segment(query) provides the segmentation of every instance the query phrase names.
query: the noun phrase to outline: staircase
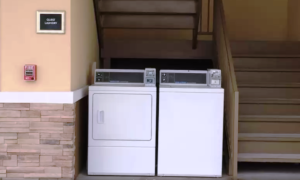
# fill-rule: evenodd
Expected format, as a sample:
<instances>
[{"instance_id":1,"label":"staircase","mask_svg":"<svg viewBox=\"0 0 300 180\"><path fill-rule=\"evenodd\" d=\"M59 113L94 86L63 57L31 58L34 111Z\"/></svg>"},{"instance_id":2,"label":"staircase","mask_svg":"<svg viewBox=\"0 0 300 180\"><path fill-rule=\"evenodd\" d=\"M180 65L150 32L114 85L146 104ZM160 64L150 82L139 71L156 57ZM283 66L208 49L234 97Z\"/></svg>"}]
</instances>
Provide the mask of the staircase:
<instances>
[{"instance_id":1,"label":"staircase","mask_svg":"<svg viewBox=\"0 0 300 180\"><path fill-rule=\"evenodd\" d=\"M300 57L294 57L282 55L279 57L275 55L257 55L252 55L234 57L234 63L237 82L240 95L239 108L239 123L238 146L238 162L300 162Z\"/></svg>"},{"instance_id":2,"label":"staircase","mask_svg":"<svg viewBox=\"0 0 300 180\"><path fill-rule=\"evenodd\" d=\"M201 31L202 21L200 21L201 17L202 5L203 4L201 0L94 0L95 12L100 43L102 48L104 45L103 41L104 37L103 33L105 29L150 29L183 30L192 30L193 48L195 49L197 45L197 39L198 35ZM210 2L213 0L208 0L208 15L211 8Z\"/></svg>"}]
</instances>

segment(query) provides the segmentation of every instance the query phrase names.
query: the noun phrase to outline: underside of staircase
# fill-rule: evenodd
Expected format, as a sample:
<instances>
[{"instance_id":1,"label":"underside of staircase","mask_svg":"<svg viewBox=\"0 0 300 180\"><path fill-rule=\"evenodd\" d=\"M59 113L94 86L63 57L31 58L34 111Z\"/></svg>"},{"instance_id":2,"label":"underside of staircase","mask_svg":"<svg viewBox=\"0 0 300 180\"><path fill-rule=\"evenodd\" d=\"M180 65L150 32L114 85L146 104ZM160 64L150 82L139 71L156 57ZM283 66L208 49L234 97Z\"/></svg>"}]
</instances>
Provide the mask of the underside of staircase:
<instances>
[{"instance_id":1,"label":"underside of staircase","mask_svg":"<svg viewBox=\"0 0 300 180\"><path fill-rule=\"evenodd\" d=\"M192 42L191 47L196 50L197 46L197 40L198 36L201 32L202 22L201 17L202 19L202 0L94 0L95 12L95 18L96 16L99 43L103 49L105 45L103 40L104 38L104 30L115 29L144 29L177 30L192 30ZM207 14L212 14L210 11L212 8L212 0L208 0L207 10L206 8ZM209 22L211 17L208 15L207 23L207 27L210 27Z\"/></svg>"},{"instance_id":2,"label":"underside of staircase","mask_svg":"<svg viewBox=\"0 0 300 180\"><path fill-rule=\"evenodd\" d=\"M255 47L249 42L246 49L240 46L234 46L241 52L236 52L233 56L238 89L240 94L239 109L238 162L281 162L300 163L300 56L296 50L300 47L299 43L285 42L257 42Z\"/></svg>"}]
</instances>

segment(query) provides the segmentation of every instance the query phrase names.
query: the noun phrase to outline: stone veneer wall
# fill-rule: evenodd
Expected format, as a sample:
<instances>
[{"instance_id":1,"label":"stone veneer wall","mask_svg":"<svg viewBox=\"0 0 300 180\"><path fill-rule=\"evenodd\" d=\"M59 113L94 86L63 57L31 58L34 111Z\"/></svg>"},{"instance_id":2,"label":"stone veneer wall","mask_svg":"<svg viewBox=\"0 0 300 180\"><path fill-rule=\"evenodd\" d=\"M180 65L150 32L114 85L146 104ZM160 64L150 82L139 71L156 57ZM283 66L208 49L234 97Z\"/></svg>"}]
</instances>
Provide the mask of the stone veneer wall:
<instances>
[{"instance_id":1,"label":"stone veneer wall","mask_svg":"<svg viewBox=\"0 0 300 180\"><path fill-rule=\"evenodd\" d=\"M78 162L80 153L84 156L79 148L79 143L82 142L79 137L74 135L81 133L80 128L80 122L85 122L87 125L87 121L80 121L80 118L85 119L87 114L80 114L88 110L81 111L79 107L87 108L87 106L82 106L80 102L72 104L34 104L0 103L0 179L5 180L11 180L17 178L25 178L31 180L38 180L42 178L61 179L69 180L75 178L81 168ZM80 149L86 149L86 147L84 147ZM75 127L77 132L75 133Z\"/></svg>"}]
</instances>

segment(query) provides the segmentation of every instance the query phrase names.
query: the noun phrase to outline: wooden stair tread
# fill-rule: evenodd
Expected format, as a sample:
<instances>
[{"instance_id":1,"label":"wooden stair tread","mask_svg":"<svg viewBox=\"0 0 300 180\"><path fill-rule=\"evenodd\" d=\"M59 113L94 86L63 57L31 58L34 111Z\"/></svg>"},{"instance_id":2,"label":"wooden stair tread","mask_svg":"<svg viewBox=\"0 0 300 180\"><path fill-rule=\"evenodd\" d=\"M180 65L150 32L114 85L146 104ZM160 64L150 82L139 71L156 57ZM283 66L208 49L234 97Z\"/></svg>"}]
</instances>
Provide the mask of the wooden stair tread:
<instances>
[{"instance_id":1,"label":"wooden stair tread","mask_svg":"<svg viewBox=\"0 0 300 180\"><path fill-rule=\"evenodd\" d=\"M239 102L241 103L239 104L300 104L300 99L289 99L273 98L241 98Z\"/></svg>"},{"instance_id":2,"label":"wooden stair tread","mask_svg":"<svg viewBox=\"0 0 300 180\"><path fill-rule=\"evenodd\" d=\"M238 137L240 141L290 141L300 141L300 134L283 134L259 133L239 133L239 135Z\"/></svg>"},{"instance_id":3,"label":"wooden stair tread","mask_svg":"<svg viewBox=\"0 0 300 180\"><path fill-rule=\"evenodd\" d=\"M299 58L300 56L300 54L235 54L234 53L233 58L252 58L250 57L257 58Z\"/></svg>"},{"instance_id":4,"label":"wooden stair tread","mask_svg":"<svg viewBox=\"0 0 300 180\"><path fill-rule=\"evenodd\" d=\"M140 16L132 15L105 15L103 21L103 28L113 28L144 29L193 29L194 27L194 21L193 17L189 16L183 16L159 15L155 16L147 15L138 15Z\"/></svg>"},{"instance_id":5,"label":"wooden stair tread","mask_svg":"<svg viewBox=\"0 0 300 180\"><path fill-rule=\"evenodd\" d=\"M300 122L300 116L296 116L278 115L240 115L239 117L239 121L244 122Z\"/></svg>"},{"instance_id":6,"label":"wooden stair tread","mask_svg":"<svg viewBox=\"0 0 300 180\"><path fill-rule=\"evenodd\" d=\"M238 161L241 162L300 162L300 154L272 154L254 153L239 153L238 156Z\"/></svg>"},{"instance_id":7,"label":"wooden stair tread","mask_svg":"<svg viewBox=\"0 0 300 180\"><path fill-rule=\"evenodd\" d=\"M292 88L296 87L294 88L300 87L300 83L240 83L239 82L238 87L263 87L270 88L277 87L288 88Z\"/></svg>"},{"instance_id":8,"label":"wooden stair tread","mask_svg":"<svg viewBox=\"0 0 300 180\"><path fill-rule=\"evenodd\" d=\"M236 56L233 55L233 59L236 60L236 59L239 60L243 60L247 61L249 60L256 59L261 61L268 60L280 60L284 62L284 61L289 60L295 60L300 61L300 57L282 57L281 58L279 54L279 57L278 57L274 55L274 57L248 57L250 58L246 57L242 57ZM300 54L298 54L299 56L300 56Z\"/></svg>"},{"instance_id":9,"label":"wooden stair tread","mask_svg":"<svg viewBox=\"0 0 300 180\"><path fill-rule=\"evenodd\" d=\"M105 14L151 14L156 15L160 14L189 15L195 15L196 13L196 1L194 0L104 0L99 3L100 9L100 13Z\"/></svg>"},{"instance_id":10,"label":"wooden stair tread","mask_svg":"<svg viewBox=\"0 0 300 180\"><path fill-rule=\"evenodd\" d=\"M235 71L238 72L300 72L300 69L281 69L277 68L279 69L274 68L270 69L260 69L244 68L236 68Z\"/></svg>"}]
</instances>

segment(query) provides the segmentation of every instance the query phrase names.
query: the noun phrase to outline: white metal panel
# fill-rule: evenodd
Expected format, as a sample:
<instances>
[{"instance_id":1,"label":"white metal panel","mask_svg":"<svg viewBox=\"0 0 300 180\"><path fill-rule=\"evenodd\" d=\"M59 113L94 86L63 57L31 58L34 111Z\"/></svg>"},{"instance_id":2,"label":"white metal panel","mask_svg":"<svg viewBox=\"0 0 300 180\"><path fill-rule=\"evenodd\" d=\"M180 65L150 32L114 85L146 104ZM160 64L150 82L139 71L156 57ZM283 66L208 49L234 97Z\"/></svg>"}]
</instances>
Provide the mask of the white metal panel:
<instances>
[{"instance_id":1,"label":"white metal panel","mask_svg":"<svg viewBox=\"0 0 300 180\"><path fill-rule=\"evenodd\" d=\"M155 176L155 148L149 148L127 147L88 147L88 175L136 175Z\"/></svg>"},{"instance_id":2,"label":"white metal panel","mask_svg":"<svg viewBox=\"0 0 300 180\"><path fill-rule=\"evenodd\" d=\"M223 131L223 107L224 93L208 93L160 92L159 109L159 128L158 151L158 175L163 176L192 176L215 177L220 177L222 174L222 153Z\"/></svg>"},{"instance_id":3,"label":"white metal panel","mask_svg":"<svg viewBox=\"0 0 300 180\"><path fill-rule=\"evenodd\" d=\"M151 95L144 94L118 94L98 93L93 95L93 139L98 140L123 140L130 141L134 140L147 141L151 140L152 108L152 99Z\"/></svg>"}]
</instances>

